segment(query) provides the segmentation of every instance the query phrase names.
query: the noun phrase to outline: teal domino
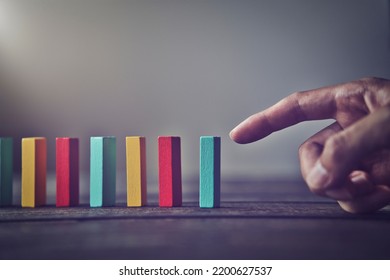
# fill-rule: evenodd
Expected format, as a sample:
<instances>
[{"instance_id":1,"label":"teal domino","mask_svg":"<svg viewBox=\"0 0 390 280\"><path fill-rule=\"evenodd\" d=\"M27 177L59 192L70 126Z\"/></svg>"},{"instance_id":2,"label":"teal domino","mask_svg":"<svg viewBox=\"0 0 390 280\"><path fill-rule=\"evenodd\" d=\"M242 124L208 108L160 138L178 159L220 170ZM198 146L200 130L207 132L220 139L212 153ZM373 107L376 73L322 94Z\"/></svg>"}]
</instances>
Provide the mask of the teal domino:
<instances>
[{"instance_id":1,"label":"teal domino","mask_svg":"<svg viewBox=\"0 0 390 280\"><path fill-rule=\"evenodd\" d=\"M3 137L5 138L0 138L0 206L12 206L13 188L13 138Z\"/></svg>"},{"instance_id":2,"label":"teal domino","mask_svg":"<svg viewBox=\"0 0 390 280\"><path fill-rule=\"evenodd\" d=\"M201 208L216 208L220 206L220 188L221 168L220 164L221 156L221 141L220 137L208 136L201 136L200 139L200 187L199 204Z\"/></svg>"},{"instance_id":3,"label":"teal domino","mask_svg":"<svg viewBox=\"0 0 390 280\"><path fill-rule=\"evenodd\" d=\"M90 207L115 206L116 184L116 138L112 136L107 137L91 137L90 140Z\"/></svg>"}]
</instances>

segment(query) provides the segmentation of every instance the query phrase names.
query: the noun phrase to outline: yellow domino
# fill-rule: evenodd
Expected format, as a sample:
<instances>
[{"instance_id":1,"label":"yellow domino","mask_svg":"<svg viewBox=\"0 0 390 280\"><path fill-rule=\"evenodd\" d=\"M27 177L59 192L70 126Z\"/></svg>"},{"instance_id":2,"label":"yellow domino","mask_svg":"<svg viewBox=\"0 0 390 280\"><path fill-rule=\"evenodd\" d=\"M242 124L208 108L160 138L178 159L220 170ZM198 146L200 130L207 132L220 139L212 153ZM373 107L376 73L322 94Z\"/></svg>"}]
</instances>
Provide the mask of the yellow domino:
<instances>
[{"instance_id":1,"label":"yellow domino","mask_svg":"<svg viewBox=\"0 0 390 280\"><path fill-rule=\"evenodd\" d=\"M21 201L22 207L32 207L41 206L46 204L46 164L47 158L46 139L42 137L33 137L31 138L23 138L22 141L22 197Z\"/></svg>"},{"instance_id":2,"label":"yellow domino","mask_svg":"<svg viewBox=\"0 0 390 280\"><path fill-rule=\"evenodd\" d=\"M146 176L146 150L145 137L135 136L126 137L126 158L127 180L127 207L138 207L146 205L147 201Z\"/></svg>"}]
</instances>

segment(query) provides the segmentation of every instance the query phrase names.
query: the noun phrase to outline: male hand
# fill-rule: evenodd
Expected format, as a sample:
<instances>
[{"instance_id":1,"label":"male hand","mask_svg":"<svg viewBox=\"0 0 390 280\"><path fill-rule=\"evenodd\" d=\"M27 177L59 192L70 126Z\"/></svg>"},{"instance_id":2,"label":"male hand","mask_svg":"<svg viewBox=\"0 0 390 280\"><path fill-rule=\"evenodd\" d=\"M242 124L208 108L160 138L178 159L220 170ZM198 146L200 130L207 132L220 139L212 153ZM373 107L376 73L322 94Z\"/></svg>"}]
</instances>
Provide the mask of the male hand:
<instances>
[{"instance_id":1,"label":"male hand","mask_svg":"<svg viewBox=\"0 0 390 280\"><path fill-rule=\"evenodd\" d=\"M299 149L299 155L302 175L312 192L337 200L340 206L347 212L358 213L373 212L387 205L390 201L390 80L375 78L365 78L360 80L338 85L307 91L295 93L283 99L276 104L265 110L249 117L231 131L230 136L235 142L243 144L253 142L263 138L274 132L307 120L335 119L334 123L315 134L303 143Z\"/></svg>"}]
</instances>

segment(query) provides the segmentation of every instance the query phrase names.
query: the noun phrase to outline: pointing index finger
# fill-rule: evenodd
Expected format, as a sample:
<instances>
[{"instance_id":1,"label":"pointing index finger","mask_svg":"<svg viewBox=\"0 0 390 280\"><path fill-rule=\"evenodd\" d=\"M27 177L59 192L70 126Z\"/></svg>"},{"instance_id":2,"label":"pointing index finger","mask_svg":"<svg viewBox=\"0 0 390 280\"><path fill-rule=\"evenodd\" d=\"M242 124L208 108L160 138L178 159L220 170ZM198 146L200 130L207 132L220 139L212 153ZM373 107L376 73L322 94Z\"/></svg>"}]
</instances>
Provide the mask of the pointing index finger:
<instances>
[{"instance_id":1,"label":"pointing index finger","mask_svg":"<svg viewBox=\"0 0 390 280\"><path fill-rule=\"evenodd\" d=\"M339 86L333 87L326 87L314 90L294 93L288 96L269 108L253 115L248 118L241 123L230 132L230 136L235 142L243 144L254 142L267 136L274 132L307 120L318 120L332 118L335 114L336 109L335 100L336 91Z\"/></svg>"}]
</instances>

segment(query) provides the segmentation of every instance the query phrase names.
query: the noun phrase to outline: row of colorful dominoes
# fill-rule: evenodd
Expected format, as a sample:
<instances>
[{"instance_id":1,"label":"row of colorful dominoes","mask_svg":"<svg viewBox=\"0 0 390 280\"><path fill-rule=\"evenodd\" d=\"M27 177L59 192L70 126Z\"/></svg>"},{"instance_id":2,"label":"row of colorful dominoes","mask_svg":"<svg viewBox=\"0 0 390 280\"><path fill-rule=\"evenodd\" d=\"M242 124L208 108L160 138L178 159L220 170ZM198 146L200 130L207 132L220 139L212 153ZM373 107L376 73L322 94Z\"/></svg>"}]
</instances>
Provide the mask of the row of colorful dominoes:
<instances>
[{"instance_id":1,"label":"row of colorful dominoes","mask_svg":"<svg viewBox=\"0 0 390 280\"><path fill-rule=\"evenodd\" d=\"M116 137L90 137L90 207L114 206L116 189ZM42 206L46 204L46 162L47 155L46 138L42 137L22 138L22 182L21 203L22 207L31 207ZM159 136L158 140L159 176L159 207L182 206L181 153L181 144L180 137L174 136ZM79 202L79 138L56 138L56 207L78 206ZM200 190L199 203L200 207L209 208L219 207L220 201L220 137L208 136L201 136L200 141ZM126 138L127 207L138 207L147 205L146 158L146 148L145 137L134 136ZM0 206L12 206L13 186L13 143L12 138L0 138Z\"/></svg>"}]
</instances>

